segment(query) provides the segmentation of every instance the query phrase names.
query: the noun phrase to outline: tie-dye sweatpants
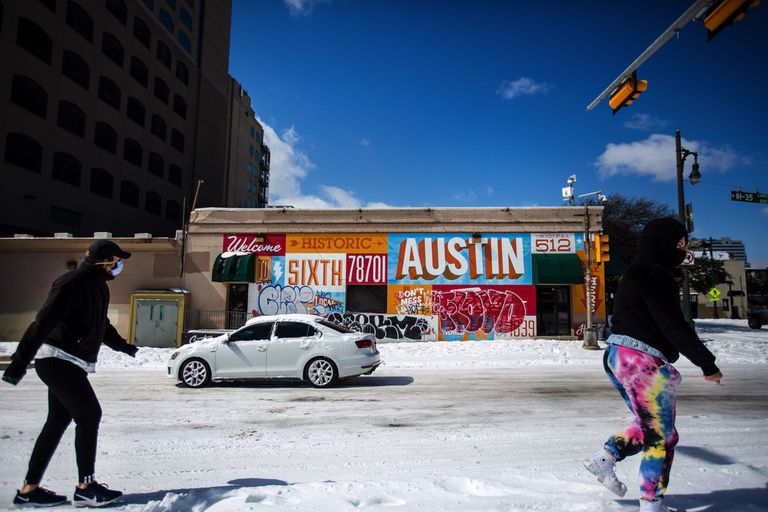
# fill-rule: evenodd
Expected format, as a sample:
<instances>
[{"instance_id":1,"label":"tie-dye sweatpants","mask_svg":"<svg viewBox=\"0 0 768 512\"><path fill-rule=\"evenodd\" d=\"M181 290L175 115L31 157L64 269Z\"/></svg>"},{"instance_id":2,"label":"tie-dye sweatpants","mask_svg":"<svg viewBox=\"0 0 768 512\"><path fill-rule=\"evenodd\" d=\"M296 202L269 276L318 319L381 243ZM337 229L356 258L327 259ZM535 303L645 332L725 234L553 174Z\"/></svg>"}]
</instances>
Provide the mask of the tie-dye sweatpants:
<instances>
[{"instance_id":1,"label":"tie-dye sweatpants","mask_svg":"<svg viewBox=\"0 0 768 512\"><path fill-rule=\"evenodd\" d=\"M604 365L606 373L636 418L625 430L609 438L605 446L619 461L643 451L640 467L641 498L654 499L662 497L668 485L670 471L674 456L674 448L679 440L675 426L676 404L676 392L681 379L679 372L670 364L661 358L627 347L612 344L605 350Z\"/></svg>"}]
</instances>

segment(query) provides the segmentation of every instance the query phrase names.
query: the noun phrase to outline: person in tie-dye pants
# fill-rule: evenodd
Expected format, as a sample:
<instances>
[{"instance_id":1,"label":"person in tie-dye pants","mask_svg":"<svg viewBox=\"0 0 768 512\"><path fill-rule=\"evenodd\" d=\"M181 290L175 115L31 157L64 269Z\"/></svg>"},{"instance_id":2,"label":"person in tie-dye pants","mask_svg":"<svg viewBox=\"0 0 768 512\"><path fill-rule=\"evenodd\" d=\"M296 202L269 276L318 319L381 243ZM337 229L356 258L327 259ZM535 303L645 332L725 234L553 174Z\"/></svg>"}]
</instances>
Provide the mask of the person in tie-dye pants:
<instances>
[{"instance_id":1,"label":"person in tie-dye pants","mask_svg":"<svg viewBox=\"0 0 768 512\"><path fill-rule=\"evenodd\" d=\"M676 394L682 377L672 365L682 354L702 370L705 380L718 383L722 377L714 357L682 315L679 291L672 269L684 260L687 250L687 231L677 219L667 218L650 221L642 231L633 263L628 267L617 289L612 318L612 330L604 356L604 368L610 380L634 415L634 420L626 429L610 437L602 448L583 464L609 490L620 496L626 494L626 487L616 476L613 465L627 457L642 452L640 468L640 512L663 512L669 510L660 502L667 488L678 434L675 428Z\"/></svg>"},{"instance_id":2,"label":"person in tie-dye pants","mask_svg":"<svg viewBox=\"0 0 768 512\"><path fill-rule=\"evenodd\" d=\"M643 451L640 465L641 496L649 501L661 498L666 490L678 435L675 428L676 398L677 388L682 379L678 371L664 359L624 346L610 344L604 355L604 368L612 383L635 416L634 421L624 430L609 438L604 447L619 461Z\"/></svg>"}]
</instances>

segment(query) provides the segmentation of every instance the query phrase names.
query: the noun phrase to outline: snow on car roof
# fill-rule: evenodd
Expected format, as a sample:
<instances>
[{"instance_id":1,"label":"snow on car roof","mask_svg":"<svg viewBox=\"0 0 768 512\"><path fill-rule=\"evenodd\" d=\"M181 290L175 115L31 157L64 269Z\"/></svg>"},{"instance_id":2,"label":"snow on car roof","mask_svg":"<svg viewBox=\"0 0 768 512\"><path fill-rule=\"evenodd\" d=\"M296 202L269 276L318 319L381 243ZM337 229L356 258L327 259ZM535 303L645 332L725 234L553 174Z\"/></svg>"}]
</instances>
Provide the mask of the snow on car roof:
<instances>
[{"instance_id":1,"label":"snow on car roof","mask_svg":"<svg viewBox=\"0 0 768 512\"><path fill-rule=\"evenodd\" d=\"M254 317L248 320L245 325L251 325L264 322L287 321L298 321L310 323L315 323L324 318L316 315L302 314L294 314L266 315Z\"/></svg>"}]
</instances>

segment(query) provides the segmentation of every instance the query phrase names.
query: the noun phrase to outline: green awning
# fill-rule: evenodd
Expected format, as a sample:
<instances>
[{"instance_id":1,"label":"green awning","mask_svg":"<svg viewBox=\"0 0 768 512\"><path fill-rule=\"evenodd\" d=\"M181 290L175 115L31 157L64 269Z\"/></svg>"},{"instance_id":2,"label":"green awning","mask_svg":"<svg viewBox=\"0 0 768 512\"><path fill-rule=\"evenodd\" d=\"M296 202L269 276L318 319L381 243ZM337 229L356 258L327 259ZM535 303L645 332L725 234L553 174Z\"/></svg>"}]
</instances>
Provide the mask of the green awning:
<instances>
[{"instance_id":1,"label":"green awning","mask_svg":"<svg viewBox=\"0 0 768 512\"><path fill-rule=\"evenodd\" d=\"M221 254L215 259L212 271L212 281L217 282L255 282L255 266L256 254L234 255L225 258Z\"/></svg>"},{"instance_id":2,"label":"green awning","mask_svg":"<svg viewBox=\"0 0 768 512\"><path fill-rule=\"evenodd\" d=\"M575 254L532 254L533 266L533 284L584 284L584 270L580 258Z\"/></svg>"}]
</instances>

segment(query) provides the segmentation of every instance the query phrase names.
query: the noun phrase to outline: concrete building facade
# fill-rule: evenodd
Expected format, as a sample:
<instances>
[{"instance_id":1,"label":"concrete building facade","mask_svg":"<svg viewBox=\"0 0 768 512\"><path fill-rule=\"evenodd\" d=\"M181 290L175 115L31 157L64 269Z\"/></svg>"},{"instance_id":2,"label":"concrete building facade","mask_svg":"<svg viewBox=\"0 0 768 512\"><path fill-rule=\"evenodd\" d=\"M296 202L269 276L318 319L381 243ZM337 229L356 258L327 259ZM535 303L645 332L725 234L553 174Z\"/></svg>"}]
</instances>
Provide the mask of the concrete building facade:
<instances>
[{"instance_id":1,"label":"concrete building facade","mask_svg":"<svg viewBox=\"0 0 768 512\"><path fill-rule=\"evenodd\" d=\"M231 0L212 3L193 0L162 1L158 0L43 0L0 2L0 52L3 56L0 86L0 234L28 233L41 236L65 231L78 236L91 236L96 232L109 232L118 237L140 232L169 236L181 227L198 179L204 180L197 206L222 205L226 182L228 69L231 13Z\"/></svg>"}]
</instances>

